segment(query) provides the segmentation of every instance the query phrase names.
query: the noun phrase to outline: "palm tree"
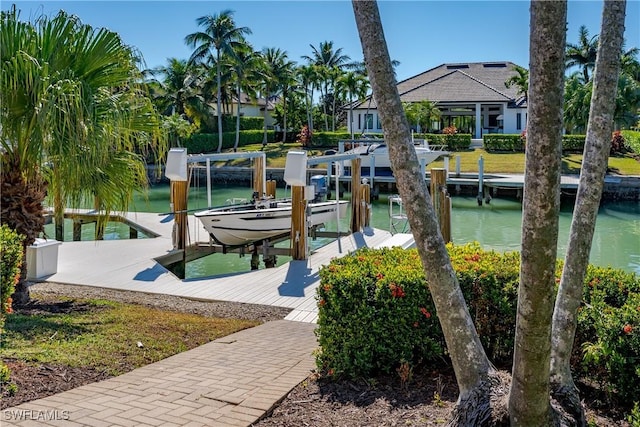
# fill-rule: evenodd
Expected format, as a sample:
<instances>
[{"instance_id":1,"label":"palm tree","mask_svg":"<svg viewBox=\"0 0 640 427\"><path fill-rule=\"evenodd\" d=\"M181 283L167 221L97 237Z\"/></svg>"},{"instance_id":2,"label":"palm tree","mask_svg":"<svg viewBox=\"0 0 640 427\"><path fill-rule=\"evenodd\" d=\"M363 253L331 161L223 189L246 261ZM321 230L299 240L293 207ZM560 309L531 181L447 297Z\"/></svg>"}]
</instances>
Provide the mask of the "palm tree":
<instances>
[{"instance_id":1,"label":"palm tree","mask_svg":"<svg viewBox=\"0 0 640 427\"><path fill-rule=\"evenodd\" d=\"M318 85L319 77L317 66L311 64L304 65L297 68L297 74L300 86L305 90L305 104L307 119L307 125L310 131L313 131L313 117L312 113L314 90Z\"/></svg>"},{"instance_id":2,"label":"palm tree","mask_svg":"<svg viewBox=\"0 0 640 427\"><path fill-rule=\"evenodd\" d=\"M295 63L291 61L285 61L277 72L277 76L276 78L282 94L282 102L284 107L283 124L283 131L282 142L286 142L288 125L287 120L288 103L291 93L296 90L297 83L295 79Z\"/></svg>"},{"instance_id":3,"label":"palm tree","mask_svg":"<svg viewBox=\"0 0 640 427\"><path fill-rule=\"evenodd\" d=\"M235 50L240 48L244 41L244 35L251 34L251 30L246 27L236 27L233 17L233 11L229 10L224 10L220 14L208 15L200 17L196 20L198 26L203 27L203 31L196 32L188 35L185 38L186 44L195 49L188 62L201 62L205 60L211 62L211 58L215 58L217 82L217 106L219 147L217 151L221 153L223 137L222 134L221 85L221 55L226 54L231 56L235 56ZM216 55L211 54L213 49Z\"/></svg>"},{"instance_id":4,"label":"palm tree","mask_svg":"<svg viewBox=\"0 0 640 427\"><path fill-rule=\"evenodd\" d=\"M150 89L150 93L160 112L165 115L177 114L186 118L187 105L195 103L198 97L197 88L198 80L202 71L185 61L175 58L168 58L166 66L161 66L145 72L153 77L148 83L154 83Z\"/></svg>"},{"instance_id":5,"label":"palm tree","mask_svg":"<svg viewBox=\"0 0 640 427\"><path fill-rule=\"evenodd\" d=\"M368 79L362 75L355 72L347 72L338 79L339 86L346 96L348 100L349 111L348 116L348 126L350 130L352 139L354 139L353 118L353 108L354 100L359 100L366 97L369 87Z\"/></svg>"},{"instance_id":6,"label":"palm tree","mask_svg":"<svg viewBox=\"0 0 640 427\"><path fill-rule=\"evenodd\" d=\"M231 68L235 74L237 111L236 120L236 133L234 145L234 153L237 149L239 144L240 128L240 123L243 87L245 93L253 93L253 88L247 78L255 73L259 65L259 56L248 43L236 50L235 55L231 60L230 64Z\"/></svg>"},{"instance_id":7,"label":"palm tree","mask_svg":"<svg viewBox=\"0 0 640 427\"><path fill-rule=\"evenodd\" d=\"M333 41L326 41L320 43L318 48L310 44L313 52L311 56L304 55L302 58L307 60L309 64L318 65L318 71L322 77L321 94L321 98L324 98L323 105L323 111L325 115L325 130L328 130L328 121L326 107L326 100L329 96L329 88L335 86L335 81L338 75L334 69L336 68L340 70L346 67L352 66L349 56L342 54L342 47L334 50ZM333 118L335 128L335 115Z\"/></svg>"},{"instance_id":8,"label":"palm tree","mask_svg":"<svg viewBox=\"0 0 640 427\"><path fill-rule=\"evenodd\" d=\"M515 65L513 69L517 73L508 78L504 83L506 88L514 86L518 89L518 94L524 96L525 100L527 99L528 88L529 84L529 71L523 67Z\"/></svg>"},{"instance_id":9,"label":"palm tree","mask_svg":"<svg viewBox=\"0 0 640 427\"><path fill-rule=\"evenodd\" d=\"M420 130L422 132L427 132L431 123L436 120L440 120L441 113L436 104L428 100L425 100L413 103L405 103L404 106L408 121L413 121Z\"/></svg>"},{"instance_id":10,"label":"palm tree","mask_svg":"<svg viewBox=\"0 0 640 427\"><path fill-rule=\"evenodd\" d=\"M598 43L598 35L594 35L593 37L589 37L589 31L583 24L579 29L578 44L567 43L566 48L566 68L570 68L576 66L581 68L586 83L591 79L589 73L595 66Z\"/></svg>"},{"instance_id":11,"label":"palm tree","mask_svg":"<svg viewBox=\"0 0 640 427\"><path fill-rule=\"evenodd\" d=\"M52 18L41 16L35 24L21 21L15 7L1 15L0 36L0 58L2 65L0 76L0 91L3 95L0 111L0 140L2 155L2 198L1 221L25 236L25 250L44 229L43 205L47 184L55 211L56 237L61 240L65 205L88 199L107 214L112 210L126 210L133 191L146 185L147 179L142 155L150 148L162 155L164 138L152 105L141 85L142 76L137 67L135 55L116 33L103 29L96 30L62 11ZM16 302L28 301L28 289L21 282L16 289ZM107 221L106 215L100 218L99 229Z\"/></svg>"},{"instance_id":12,"label":"palm tree","mask_svg":"<svg viewBox=\"0 0 640 427\"><path fill-rule=\"evenodd\" d=\"M264 48L262 51L261 89L265 100L264 117L264 123L263 146L267 145L267 120L266 120L268 104L279 92L280 88L280 80L283 74L283 69L289 67L287 57L287 53L278 48Z\"/></svg>"}]
</instances>

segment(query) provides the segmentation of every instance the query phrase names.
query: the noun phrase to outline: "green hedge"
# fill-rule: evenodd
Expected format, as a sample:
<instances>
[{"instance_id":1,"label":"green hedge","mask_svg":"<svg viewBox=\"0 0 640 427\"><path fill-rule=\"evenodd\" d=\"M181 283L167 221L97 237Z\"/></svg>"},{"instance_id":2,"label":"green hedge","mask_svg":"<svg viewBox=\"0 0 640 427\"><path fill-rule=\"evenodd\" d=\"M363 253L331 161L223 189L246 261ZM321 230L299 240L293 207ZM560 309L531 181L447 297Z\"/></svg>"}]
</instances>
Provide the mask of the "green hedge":
<instances>
[{"instance_id":1,"label":"green hedge","mask_svg":"<svg viewBox=\"0 0 640 427\"><path fill-rule=\"evenodd\" d=\"M348 132L325 132L313 131L311 139L311 146L316 147L337 148L340 140L350 140L352 135ZM355 135L356 140L359 135Z\"/></svg>"},{"instance_id":2,"label":"green hedge","mask_svg":"<svg viewBox=\"0 0 640 427\"><path fill-rule=\"evenodd\" d=\"M484 148L488 151L510 151L523 152L525 149L525 139L519 134L485 134L483 137L483 142Z\"/></svg>"},{"instance_id":3,"label":"green hedge","mask_svg":"<svg viewBox=\"0 0 640 427\"><path fill-rule=\"evenodd\" d=\"M521 152L525 151L526 143L526 138L519 134L487 134L483 136L484 148L488 151L510 151ZM583 152L586 135L563 135L562 142L562 150L565 152Z\"/></svg>"},{"instance_id":4,"label":"green hedge","mask_svg":"<svg viewBox=\"0 0 640 427\"><path fill-rule=\"evenodd\" d=\"M264 124L264 118L259 116L258 117L240 116L240 130L263 130ZM228 132L235 131L236 127L236 116L222 115L222 121L223 131ZM214 116L213 121L213 132L217 132L217 116Z\"/></svg>"},{"instance_id":5,"label":"green hedge","mask_svg":"<svg viewBox=\"0 0 640 427\"><path fill-rule=\"evenodd\" d=\"M404 363L414 366L421 361L437 360L446 357L441 329L434 315L435 309L427 288L421 264L416 251L395 248L378 250L364 249L351 256L335 259L320 270L321 283L317 290L319 312L317 333L321 349L315 357L320 373L353 378L374 376L380 373L392 372ZM622 399L636 400L640 393L640 310L640 276L620 270L590 266L585 280L583 304L580 309L572 365L576 380L601 383L606 390ZM519 256L517 252L500 253L482 250L478 243L458 246L447 245L462 290L481 340L490 359L506 365L512 361L519 277Z\"/></svg>"},{"instance_id":6,"label":"green hedge","mask_svg":"<svg viewBox=\"0 0 640 427\"><path fill-rule=\"evenodd\" d=\"M207 134L201 133L199 134L194 134L183 144L189 154L210 153L216 152L218 147L218 134ZM239 148L245 145L261 143L263 140L263 130L249 130L240 132ZM223 150L233 148L235 142L236 132L223 132ZM268 142L275 142L275 131L267 131L267 136Z\"/></svg>"},{"instance_id":7,"label":"green hedge","mask_svg":"<svg viewBox=\"0 0 640 427\"><path fill-rule=\"evenodd\" d=\"M447 150L456 151L467 150L471 146L472 134L414 134L415 138L423 139L427 140L430 145L445 145Z\"/></svg>"}]
</instances>

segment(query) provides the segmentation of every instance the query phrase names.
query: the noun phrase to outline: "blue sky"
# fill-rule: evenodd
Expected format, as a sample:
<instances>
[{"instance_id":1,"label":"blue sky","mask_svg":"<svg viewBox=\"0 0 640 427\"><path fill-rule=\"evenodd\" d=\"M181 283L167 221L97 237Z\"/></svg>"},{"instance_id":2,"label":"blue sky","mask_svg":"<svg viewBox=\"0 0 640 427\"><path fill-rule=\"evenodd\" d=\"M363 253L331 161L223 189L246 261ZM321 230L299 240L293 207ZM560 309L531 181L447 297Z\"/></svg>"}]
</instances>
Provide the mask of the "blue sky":
<instances>
[{"instance_id":1,"label":"blue sky","mask_svg":"<svg viewBox=\"0 0 640 427\"><path fill-rule=\"evenodd\" d=\"M37 1L15 1L25 20L43 13L50 15L61 9L79 16L84 23L97 27L106 27L120 34L125 43L137 47L142 53L149 68L165 64L168 57L187 59L192 50L184 44L184 36L198 30L195 20L200 16L214 14L226 9L234 10L235 24L251 28L252 34L247 37L257 51L265 47L277 47L286 51L292 61L303 63L302 55L311 55L310 45L318 46L320 42L331 41L354 60L362 61L362 54L350 0L247 1ZM392 58L401 62L397 69L398 80L404 79L446 62L511 61L528 68L529 0L497 1L430 1L381 0L379 5L387 42ZM568 1L568 42L577 42L579 25L586 25L591 35L599 33L602 1L590 0L586 1ZM627 47L640 47L640 0L628 0L625 38ZM2 9L8 9L14 2L2 0Z\"/></svg>"}]
</instances>

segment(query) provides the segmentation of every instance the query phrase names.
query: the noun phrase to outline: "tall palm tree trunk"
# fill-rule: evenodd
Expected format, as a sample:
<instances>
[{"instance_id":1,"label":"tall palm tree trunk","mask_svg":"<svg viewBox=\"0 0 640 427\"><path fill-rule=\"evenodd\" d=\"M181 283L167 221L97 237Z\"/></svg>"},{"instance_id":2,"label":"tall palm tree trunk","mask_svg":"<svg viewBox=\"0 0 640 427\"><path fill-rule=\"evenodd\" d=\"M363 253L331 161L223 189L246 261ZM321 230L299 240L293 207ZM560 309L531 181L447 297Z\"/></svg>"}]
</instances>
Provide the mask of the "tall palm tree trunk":
<instances>
[{"instance_id":1,"label":"tall palm tree trunk","mask_svg":"<svg viewBox=\"0 0 640 427\"><path fill-rule=\"evenodd\" d=\"M551 379L554 396L584 424L585 418L579 395L571 374L570 361L577 325L577 312L582 300L584 278L587 270L597 214L600 203L608 161L620 64L620 53L623 42L626 0L606 0L604 4L596 64L593 76L593 91L578 192L576 197L567 251L553 317L551 365Z\"/></svg>"},{"instance_id":2,"label":"tall palm tree trunk","mask_svg":"<svg viewBox=\"0 0 640 427\"><path fill-rule=\"evenodd\" d=\"M234 152L238 152L237 151L239 145L240 129L240 121L242 101L241 100L241 86L240 81L238 81L237 90L237 106L236 129L236 133L234 145Z\"/></svg>"},{"instance_id":3,"label":"tall palm tree trunk","mask_svg":"<svg viewBox=\"0 0 640 427\"><path fill-rule=\"evenodd\" d=\"M222 114L221 107L221 79L220 50L217 50L216 72L217 76L217 113L218 135L219 143L217 151L219 153L221 152L223 144Z\"/></svg>"}]
</instances>

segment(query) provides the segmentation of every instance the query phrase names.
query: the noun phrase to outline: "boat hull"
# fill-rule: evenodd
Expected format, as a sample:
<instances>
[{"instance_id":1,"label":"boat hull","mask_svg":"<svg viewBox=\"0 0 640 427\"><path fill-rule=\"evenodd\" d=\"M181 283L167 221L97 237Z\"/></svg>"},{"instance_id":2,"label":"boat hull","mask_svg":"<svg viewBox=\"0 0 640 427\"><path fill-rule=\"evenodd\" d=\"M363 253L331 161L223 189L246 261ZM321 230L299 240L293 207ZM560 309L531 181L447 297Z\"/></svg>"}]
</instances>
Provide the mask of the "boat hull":
<instances>
[{"instance_id":1,"label":"boat hull","mask_svg":"<svg viewBox=\"0 0 640 427\"><path fill-rule=\"evenodd\" d=\"M291 214L292 208L290 202L273 203L274 207L262 209L257 209L251 206L222 208L198 212L195 215L201 222L206 230L217 243L230 246L239 246L246 245L285 234L291 230ZM333 201L330 202L312 203L308 205L311 209L310 226L316 226L336 219L339 210L339 216L343 217L347 211L348 201L339 201L338 204Z\"/></svg>"}]
</instances>

